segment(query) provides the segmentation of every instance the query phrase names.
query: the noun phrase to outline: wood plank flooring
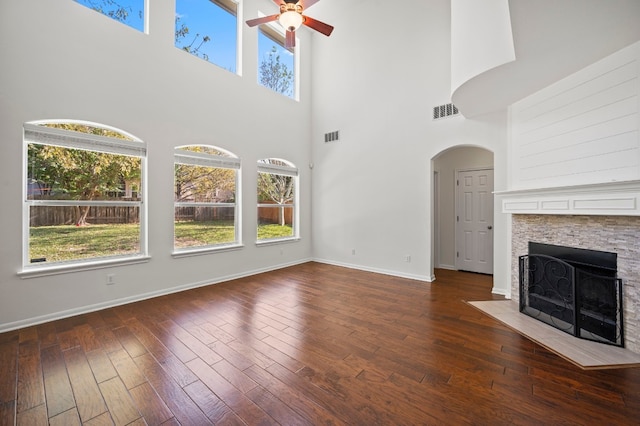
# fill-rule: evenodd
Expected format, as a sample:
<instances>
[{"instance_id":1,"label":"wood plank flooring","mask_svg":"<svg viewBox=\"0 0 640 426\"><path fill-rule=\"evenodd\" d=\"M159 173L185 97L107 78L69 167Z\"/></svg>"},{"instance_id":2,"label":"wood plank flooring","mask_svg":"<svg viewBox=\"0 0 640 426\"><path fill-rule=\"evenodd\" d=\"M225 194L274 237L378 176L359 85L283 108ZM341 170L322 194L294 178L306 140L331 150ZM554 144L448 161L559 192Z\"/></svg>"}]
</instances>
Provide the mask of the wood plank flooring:
<instances>
[{"instance_id":1,"label":"wood plank flooring","mask_svg":"<svg viewBox=\"0 0 640 426\"><path fill-rule=\"evenodd\" d=\"M640 425L640 369L584 371L525 338L464 302L468 300L491 300L490 276L437 270L437 281L431 284L315 263L302 265L0 334L0 425L264 425L529 425L552 424L575 425Z\"/></svg>"}]
</instances>

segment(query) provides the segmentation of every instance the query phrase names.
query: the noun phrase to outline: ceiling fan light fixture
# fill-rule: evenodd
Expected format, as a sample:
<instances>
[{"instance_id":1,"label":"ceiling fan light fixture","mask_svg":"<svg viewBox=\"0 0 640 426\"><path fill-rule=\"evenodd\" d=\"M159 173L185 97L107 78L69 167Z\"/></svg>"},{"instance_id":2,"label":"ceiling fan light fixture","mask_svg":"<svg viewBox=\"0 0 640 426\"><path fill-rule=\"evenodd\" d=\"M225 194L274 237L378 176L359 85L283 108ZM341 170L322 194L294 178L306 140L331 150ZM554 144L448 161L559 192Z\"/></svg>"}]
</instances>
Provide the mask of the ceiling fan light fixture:
<instances>
[{"instance_id":1,"label":"ceiling fan light fixture","mask_svg":"<svg viewBox=\"0 0 640 426\"><path fill-rule=\"evenodd\" d=\"M303 22L303 18L301 14L295 11L286 11L282 13L278 19L279 23L287 30L291 30L295 31L301 26Z\"/></svg>"}]
</instances>

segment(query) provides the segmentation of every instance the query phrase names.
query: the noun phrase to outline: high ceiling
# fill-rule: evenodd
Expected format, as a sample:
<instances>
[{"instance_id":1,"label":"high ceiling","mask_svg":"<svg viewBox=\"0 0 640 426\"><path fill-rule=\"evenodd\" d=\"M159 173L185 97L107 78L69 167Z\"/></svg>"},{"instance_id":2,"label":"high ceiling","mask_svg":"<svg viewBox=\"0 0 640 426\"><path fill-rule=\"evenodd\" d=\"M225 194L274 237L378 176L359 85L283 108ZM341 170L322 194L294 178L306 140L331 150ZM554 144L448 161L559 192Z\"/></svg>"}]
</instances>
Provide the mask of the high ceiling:
<instances>
[{"instance_id":1,"label":"high ceiling","mask_svg":"<svg viewBox=\"0 0 640 426\"><path fill-rule=\"evenodd\" d=\"M464 84L453 96L453 101L466 117L499 110L635 42L640 40L640 0L509 0L512 28L515 48L516 60L486 72ZM343 27L363 19L367 21L367 27L377 31L387 25L389 3L382 0L323 0L312 7L313 15L336 26L338 37ZM389 37L399 37L398 46L406 45L406 30L389 32ZM426 0L408 0L403 6L403 10L411 11L413 2L422 2ZM422 25L418 20L414 22L409 25Z\"/></svg>"},{"instance_id":2,"label":"high ceiling","mask_svg":"<svg viewBox=\"0 0 640 426\"><path fill-rule=\"evenodd\" d=\"M635 42L640 40L640 0L509 0L516 61L497 67L467 82L455 93L453 101L463 114L468 117L501 109Z\"/></svg>"}]
</instances>

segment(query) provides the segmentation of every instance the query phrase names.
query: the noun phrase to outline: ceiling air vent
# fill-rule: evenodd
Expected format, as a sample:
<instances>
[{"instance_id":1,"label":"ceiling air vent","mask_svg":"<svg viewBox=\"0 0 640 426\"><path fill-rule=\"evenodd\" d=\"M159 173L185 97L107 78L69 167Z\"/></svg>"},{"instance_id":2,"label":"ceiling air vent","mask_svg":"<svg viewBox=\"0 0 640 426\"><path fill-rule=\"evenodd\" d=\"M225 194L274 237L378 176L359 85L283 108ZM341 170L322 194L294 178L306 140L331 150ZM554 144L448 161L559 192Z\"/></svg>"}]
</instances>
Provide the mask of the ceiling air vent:
<instances>
[{"instance_id":1,"label":"ceiling air vent","mask_svg":"<svg viewBox=\"0 0 640 426\"><path fill-rule=\"evenodd\" d=\"M451 116L458 115L460 111L452 103L448 103L443 105L437 106L433 108L433 118L434 120L443 118Z\"/></svg>"},{"instance_id":2,"label":"ceiling air vent","mask_svg":"<svg viewBox=\"0 0 640 426\"><path fill-rule=\"evenodd\" d=\"M334 132L325 133L324 136L324 143L333 142L339 141L339 131L332 131Z\"/></svg>"}]
</instances>

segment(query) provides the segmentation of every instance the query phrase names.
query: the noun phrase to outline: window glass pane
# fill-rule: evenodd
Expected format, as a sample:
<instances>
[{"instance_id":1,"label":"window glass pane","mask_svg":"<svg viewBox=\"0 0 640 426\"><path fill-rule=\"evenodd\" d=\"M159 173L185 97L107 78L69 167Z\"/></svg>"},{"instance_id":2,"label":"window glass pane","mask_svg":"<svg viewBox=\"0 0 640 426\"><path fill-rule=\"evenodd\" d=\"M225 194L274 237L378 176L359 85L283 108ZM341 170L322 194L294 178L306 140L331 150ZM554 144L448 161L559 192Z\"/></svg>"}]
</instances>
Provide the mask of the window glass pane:
<instances>
[{"instance_id":1,"label":"window glass pane","mask_svg":"<svg viewBox=\"0 0 640 426\"><path fill-rule=\"evenodd\" d=\"M266 207L260 206L258 209L258 240L294 237L293 220L293 206L272 206Z\"/></svg>"},{"instance_id":2,"label":"window glass pane","mask_svg":"<svg viewBox=\"0 0 640 426\"><path fill-rule=\"evenodd\" d=\"M258 49L259 53L258 76L258 81L261 85L291 98L295 96L295 80L294 53L284 48L284 37L275 31L266 27L268 29L259 29Z\"/></svg>"},{"instance_id":3,"label":"window glass pane","mask_svg":"<svg viewBox=\"0 0 640 426\"><path fill-rule=\"evenodd\" d=\"M144 0L74 0L77 2L101 13L142 32L144 31Z\"/></svg>"},{"instance_id":4,"label":"window glass pane","mask_svg":"<svg viewBox=\"0 0 640 426\"><path fill-rule=\"evenodd\" d=\"M235 228L235 207L222 207L184 206L186 207L175 207L175 248L184 248L234 243L236 239Z\"/></svg>"},{"instance_id":5,"label":"window glass pane","mask_svg":"<svg viewBox=\"0 0 640 426\"><path fill-rule=\"evenodd\" d=\"M217 65L236 74L237 36L237 6L235 2L228 0L176 0L175 29L175 46L198 57Z\"/></svg>"},{"instance_id":6,"label":"window glass pane","mask_svg":"<svg viewBox=\"0 0 640 426\"><path fill-rule=\"evenodd\" d=\"M28 144L27 200L122 200L135 201L140 200L141 158L128 156L39 144Z\"/></svg>"},{"instance_id":7,"label":"window glass pane","mask_svg":"<svg viewBox=\"0 0 640 426\"><path fill-rule=\"evenodd\" d=\"M79 208L74 206L31 206L29 210L30 221L29 232L29 263L46 262L48 263L123 255L140 254L140 223L139 208L135 206L94 206L88 207L86 219L90 226L79 226L75 225Z\"/></svg>"},{"instance_id":8,"label":"window glass pane","mask_svg":"<svg viewBox=\"0 0 640 426\"><path fill-rule=\"evenodd\" d=\"M175 209L174 220L174 249L184 249L235 243L239 240L236 224L236 197L237 169L224 167L212 166L208 164L217 162L220 157L235 158L232 154L212 146L188 146L176 148L174 190ZM189 157L190 152L195 153Z\"/></svg>"},{"instance_id":9,"label":"window glass pane","mask_svg":"<svg viewBox=\"0 0 640 426\"><path fill-rule=\"evenodd\" d=\"M295 176L291 176L273 173L259 172L257 185L258 187L258 240L285 238L295 236L294 222L295 214L294 209L296 189L295 187L297 179ZM270 159L259 162L279 166L283 166L287 163L274 159Z\"/></svg>"},{"instance_id":10,"label":"window glass pane","mask_svg":"<svg viewBox=\"0 0 640 426\"><path fill-rule=\"evenodd\" d=\"M186 147L177 148L182 151L201 153L211 155L221 156L228 157L233 157L229 153L213 147L209 146L184 146Z\"/></svg>"},{"instance_id":11,"label":"window glass pane","mask_svg":"<svg viewBox=\"0 0 640 426\"><path fill-rule=\"evenodd\" d=\"M175 169L175 189L174 193L176 202L235 203L235 193L236 175L235 170L229 169L211 167L176 164Z\"/></svg>"}]
</instances>

